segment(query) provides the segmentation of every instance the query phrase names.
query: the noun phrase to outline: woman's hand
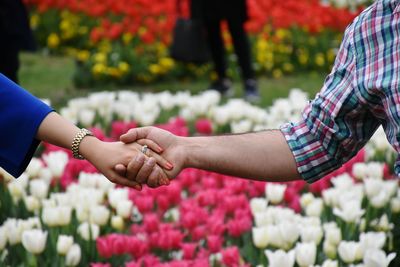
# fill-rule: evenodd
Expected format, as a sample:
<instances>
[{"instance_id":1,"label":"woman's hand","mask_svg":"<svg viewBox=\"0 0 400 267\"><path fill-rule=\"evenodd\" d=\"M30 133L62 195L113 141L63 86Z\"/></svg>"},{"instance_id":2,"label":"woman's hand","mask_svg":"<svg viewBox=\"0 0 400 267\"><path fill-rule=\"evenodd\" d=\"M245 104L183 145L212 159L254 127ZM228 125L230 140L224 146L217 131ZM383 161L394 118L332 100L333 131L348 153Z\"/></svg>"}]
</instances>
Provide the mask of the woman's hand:
<instances>
[{"instance_id":1,"label":"woman's hand","mask_svg":"<svg viewBox=\"0 0 400 267\"><path fill-rule=\"evenodd\" d=\"M141 184L130 178L131 174L126 177L124 173L114 166L124 166L128 169L133 168L136 164L142 167L137 171L139 174L151 172L153 176L158 178L153 179L153 183L148 185L152 187L155 187L168 184L169 182L167 177L161 168L171 169L172 165L160 156L149 149L146 156L141 152L142 146L137 143L125 144L121 142L103 142L92 136L86 136L82 141L79 148L79 153L90 162L105 176L112 182L120 185L132 187L138 190L142 188ZM141 144L145 144L150 148L158 151L162 150L152 141L141 140Z\"/></svg>"}]
</instances>

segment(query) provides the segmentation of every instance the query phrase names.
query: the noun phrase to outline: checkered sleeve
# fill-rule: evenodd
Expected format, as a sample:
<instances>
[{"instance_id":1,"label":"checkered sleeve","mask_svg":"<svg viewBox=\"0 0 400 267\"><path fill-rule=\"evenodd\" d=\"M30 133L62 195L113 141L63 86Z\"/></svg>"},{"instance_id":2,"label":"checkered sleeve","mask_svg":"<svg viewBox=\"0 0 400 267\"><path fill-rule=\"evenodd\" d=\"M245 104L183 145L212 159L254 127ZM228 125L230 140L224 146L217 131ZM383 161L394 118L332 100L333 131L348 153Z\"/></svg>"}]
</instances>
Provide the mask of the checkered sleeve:
<instances>
[{"instance_id":1,"label":"checkered sleeve","mask_svg":"<svg viewBox=\"0 0 400 267\"><path fill-rule=\"evenodd\" d=\"M305 109L302 115L303 119L296 123L289 123L280 127L294 156L299 174L309 183L314 182L329 173L338 168L345 162L352 158L365 144L380 124L369 111L365 103L360 100L359 83L356 77L356 60L351 42L351 31L348 27L331 72L326 79L320 93L316 97Z\"/></svg>"}]
</instances>

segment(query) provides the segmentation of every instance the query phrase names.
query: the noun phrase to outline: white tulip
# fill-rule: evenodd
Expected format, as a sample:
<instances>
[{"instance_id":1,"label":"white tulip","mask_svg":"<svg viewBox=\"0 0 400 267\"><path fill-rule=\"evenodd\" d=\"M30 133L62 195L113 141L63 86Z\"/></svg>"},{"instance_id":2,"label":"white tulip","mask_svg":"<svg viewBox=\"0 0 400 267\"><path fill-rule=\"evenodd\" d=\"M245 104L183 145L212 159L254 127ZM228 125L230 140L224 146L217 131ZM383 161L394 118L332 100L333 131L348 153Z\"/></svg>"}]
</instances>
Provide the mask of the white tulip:
<instances>
[{"instance_id":1,"label":"white tulip","mask_svg":"<svg viewBox=\"0 0 400 267\"><path fill-rule=\"evenodd\" d=\"M391 197L395 196L396 192L399 187L398 180L396 179L391 179L393 180L388 180L384 181L384 187L390 197Z\"/></svg>"},{"instance_id":2,"label":"white tulip","mask_svg":"<svg viewBox=\"0 0 400 267\"><path fill-rule=\"evenodd\" d=\"M118 203L119 202L123 200L128 200L128 190L125 188L117 188L115 189L110 189L108 192L108 200L110 204L113 208L116 208Z\"/></svg>"},{"instance_id":3,"label":"white tulip","mask_svg":"<svg viewBox=\"0 0 400 267\"><path fill-rule=\"evenodd\" d=\"M262 249L267 247L268 245L268 228L264 226L265 227L254 227L252 228L252 232L253 244L258 248Z\"/></svg>"},{"instance_id":4,"label":"white tulip","mask_svg":"<svg viewBox=\"0 0 400 267\"><path fill-rule=\"evenodd\" d=\"M342 174L336 177L331 179L331 181L335 188L341 189L344 190L349 189L353 186L354 182L350 175L346 173L347 174Z\"/></svg>"},{"instance_id":5,"label":"white tulip","mask_svg":"<svg viewBox=\"0 0 400 267\"><path fill-rule=\"evenodd\" d=\"M73 201L72 200L73 196L68 195L70 194L64 193L51 193L50 198L50 199L54 199L58 206L71 206Z\"/></svg>"},{"instance_id":6,"label":"white tulip","mask_svg":"<svg viewBox=\"0 0 400 267\"><path fill-rule=\"evenodd\" d=\"M47 237L47 231L43 231L38 229L33 229L31 230L27 230L23 232L22 237L22 243L25 249L31 253L34 254L41 254L44 250L46 245Z\"/></svg>"},{"instance_id":7,"label":"white tulip","mask_svg":"<svg viewBox=\"0 0 400 267\"><path fill-rule=\"evenodd\" d=\"M250 131L252 128L252 123L250 120L244 119L246 120L241 120L237 122L231 122L230 126L231 128L232 133L242 133Z\"/></svg>"},{"instance_id":8,"label":"white tulip","mask_svg":"<svg viewBox=\"0 0 400 267\"><path fill-rule=\"evenodd\" d=\"M382 216L378 221L377 225L375 226L380 230L386 232L392 230L394 227L393 223L390 223L386 213L382 215Z\"/></svg>"},{"instance_id":9,"label":"white tulip","mask_svg":"<svg viewBox=\"0 0 400 267\"><path fill-rule=\"evenodd\" d=\"M364 255L363 260L365 267L385 267L389 266L390 262L396 257L396 253L392 253L386 256L385 252L379 249L368 249Z\"/></svg>"},{"instance_id":10,"label":"white tulip","mask_svg":"<svg viewBox=\"0 0 400 267\"><path fill-rule=\"evenodd\" d=\"M121 231L124 229L124 224L125 224L123 219L122 217L117 215L118 216L112 216L111 221L111 226L115 229Z\"/></svg>"},{"instance_id":11,"label":"white tulip","mask_svg":"<svg viewBox=\"0 0 400 267\"><path fill-rule=\"evenodd\" d=\"M379 194L382 190L384 186L384 182L381 180L376 179L372 178L368 178L364 179L364 184L365 192L369 199Z\"/></svg>"},{"instance_id":12,"label":"white tulip","mask_svg":"<svg viewBox=\"0 0 400 267\"><path fill-rule=\"evenodd\" d=\"M342 205L341 209L335 208L333 210L334 215L338 216L339 217L343 220L348 223L352 223L358 221L362 216L365 212L365 210L361 209L361 204L359 201L353 200L353 201L346 202L348 203Z\"/></svg>"},{"instance_id":13,"label":"white tulip","mask_svg":"<svg viewBox=\"0 0 400 267\"><path fill-rule=\"evenodd\" d=\"M31 212L38 211L40 208L40 203L38 199L36 197L32 196L26 196L24 199L24 203L27 210Z\"/></svg>"},{"instance_id":14,"label":"white tulip","mask_svg":"<svg viewBox=\"0 0 400 267\"><path fill-rule=\"evenodd\" d=\"M110 216L110 212L108 208L102 205L99 205L92 207L90 211L90 221L96 224L101 226L106 225L108 221Z\"/></svg>"},{"instance_id":15,"label":"white tulip","mask_svg":"<svg viewBox=\"0 0 400 267\"><path fill-rule=\"evenodd\" d=\"M307 267L314 264L316 260L317 247L316 247L315 243L311 242L309 243L297 243L296 246L296 261L300 267Z\"/></svg>"},{"instance_id":16,"label":"white tulip","mask_svg":"<svg viewBox=\"0 0 400 267\"><path fill-rule=\"evenodd\" d=\"M66 266L74 266L78 265L81 259L81 249L79 245L77 244L73 244L69 250L66 256L65 261Z\"/></svg>"},{"instance_id":17,"label":"white tulip","mask_svg":"<svg viewBox=\"0 0 400 267\"><path fill-rule=\"evenodd\" d=\"M87 241L92 240L97 240L95 239L99 236L100 230L99 226L95 224L90 224L86 222L81 224L80 224L77 230L80 235L83 239Z\"/></svg>"},{"instance_id":18,"label":"white tulip","mask_svg":"<svg viewBox=\"0 0 400 267\"><path fill-rule=\"evenodd\" d=\"M47 196L49 188L49 184L47 184L44 180L40 179L34 179L36 180L31 180L30 185L29 183L30 192L32 195L39 199L45 199Z\"/></svg>"},{"instance_id":19,"label":"white tulip","mask_svg":"<svg viewBox=\"0 0 400 267\"><path fill-rule=\"evenodd\" d=\"M279 227L275 225L269 225L265 226L267 229L267 233L268 241L270 244L272 246L276 248L283 248L285 247L285 243L284 243L282 234L279 230Z\"/></svg>"},{"instance_id":20,"label":"white tulip","mask_svg":"<svg viewBox=\"0 0 400 267\"><path fill-rule=\"evenodd\" d=\"M339 244L338 248L338 252L340 257L345 263L349 264L354 262L362 258L362 249L360 243L353 241L341 241Z\"/></svg>"},{"instance_id":21,"label":"white tulip","mask_svg":"<svg viewBox=\"0 0 400 267\"><path fill-rule=\"evenodd\" d=\"M51 152L43 156L44 161L45 161L48 168L49 168L53 175L53 177L57 178L61 177L61 176L68 161L68 155L66 152L59 150L61 151Z\"/></svg>"},{"instance_id":22,"label":"white tulip","mask_svg":"<svg viewBox=\"0 0 400 267\"><path fill-rule=\"evenodd\" d=\"M53 180L53 175L50 169L48 168L42 168L40 171L39 175L40 179L44 180L45 181L49 184L51 184L52 178Z\"/></svg>"},{"instance_id":23,"label":"white tulip","mask_svg":"<svg viewBox=\"0 0 400 267\"><path fill-rule=\"evenodd\" d=\"M258 227L265 226L273 223L273 217L272 219L268 211L263 211L265 212L258 212L252 215L254 216L255 224Z\"/></svg>"},{"instance_id":24,"label":"white tulip","mask_svg":"<svg viewBox=\"0 0 400 267\"><path fill-rule=\"evenodd\" d=\"M96 187L97 182L97 178L98 174L94 173L89 173L81 172L79 175L78 180L78 184L84 187Z\"/></svg>"},{"instance_id":25,"label":"white tulip","mask_svg":"<svg viewBox=\"0 0 400 267\"><path fill-rule=\"evenodd\" d=\"M328 260L330 259L326 260L325 260L322 265L321 267L338 267L339 265L338 266L338 261L334 260Z\"/></svg>"},{"instance_id":26,"label":"white tulip","mask_svg":"<svg viewBox=\"0 0 400 267\"><path fill-rule=\"evenodd\" d=\"M250 200L250 204L251 210L253 215L259 212L262 212L266 210L267 206L267 202L265 198L253 198Z\"/></svg>"},{"instance_id":27,"label":"white tulip","mask_svg":"<svg viewBox=\"0 0 400 267\"><path fill-rule=\"evenodd\" d=\"M281 202L283 199L284 195L287 185L283 184L279 184L269 183L266 186L266 196L270 203L271 202L273 204L277 204Z\"/></svg>"},{"instance_id":28,"label":"white tulip","mask_svg":"<svg viewBox=\"0 0 400 267\"><path fill-rule=\"evenodd\" d=\"M81 109L78 115L78 119L83 126L87 127L92 126L94 120L96 115L95 111L94 111L90 109Z\"/></svg>"},{"instance_id":29,"label":"white tulip","mask_svg":"<svg viewBox=\"0 0 400 267\"><path fill-rule=\"evenodd\" d=\"M324 240L323 245L323 251L326 256L331 259L336 259L337 257L337 249L336 245L331 243L327 240Z\"/></svg>"},{"instance_id":30,"label":"white tulip","mask_svg":"<svg viewBox=\"0 0 400 267\"><path fill-rule=\"evenodd\" d=\"M14 202L15 203L17 203L25 194L26 196L26 192L23 184L19 182L16 182L19 180L13 180L13 181L7 184L8 191L11 195Z\"/></svg>"},{"instance_id":31,"label":"white tulip","mask_svg":"<svg viewBox=\"0 0 400 267\"><path fill-rule=\"evenodd\" d=\"M69 206L59 206L58 208L59 216L58 225L61 226L65 226L71 223L72 208Z\"/></svg>"},{"instance_id":32,"label":"white tulip","mask_svg":"<svg viewBox=\"0 0 400 267\"><path fill-rule=\"evenodd\" d=\"M367 233L361 233L360 238L360 243L363 250L363 252L365 252L370 249L382 249L384 246L386 242L386 234L383 232L369 232Z\"/></svg>"},{"instance_id":33,"label":"white tulip","mask_svg":"<svg viewBox=\"0 0 400 267\"><path fill-rule=\"evenodd\" d=\"M24 229L20 220L14 219L7 219L7 220L4 224L6 230L7 238L9 242L10 245L15 245L21 243L22 233Z\"/></svg>"},{"instance_id":34,"label":"white tulip","mask_svg":"<svg viewBox=\"0 0 400 267\"><path fill-rule=\"evenodd\" d=\"M323 203L322 199L318 198L317 198L312 201L306 207L305 212L307 216L320 217L323 210Z\"/></svg>"},{"instance_id":35,"label":"white tulip","mask_svg":"<svg viewBox=\"0 0 400 267\"><path fill-rule=\"evenodd\" d=\"M293 245L298 239L300 235L300 231L298 225L295 223L288 220L287 220L280 223L279 223L278 227L282 240L285 245L281 248L287 249L292 247Z\"/></svg>"},{"instance_id":36,"label":"white tulip","mask_svg":"<svg viewBox=\"0 0 400 267\"><path fill-rule=\"evenodd\" d=\"M302 208L305 209L315 198L313 194L311 193L306 193L302 195L300 199L300 203Z\"/></svg>"},{"instance_id":37,"label":"white tulip","mask_svg":"<svg viewBox=\"0 0 400 267\"><path fill-rule=\"evenodd\" d=\"M319 226L311 226L302 227L301 230L301 239L303 243L305 243L314 242L317 246L321 241L323 236L323 232L321 227Z\"/></svg>"},{"instance_id":38,"label":"white tulip","mask_svg":"<svg viewBox=\"0 0 400 267\"><path fill-rule=\"evenodd\" d=\"M126 219L127 218L129 218L132 214L132 212L133 204L131 200L124 200L117 203L117 207L116 210L118 215Z\"/></svg>"},{"instance_id":39,"label":"white tulip","mask_svg":"<svg viewBox=\"0 0 400 267\"><path fill-rule=\"evenodd\" d=\"M57 252L61 255L66 255L73 244L74 240L73 241L73 236L61 235L58 236L57 245Z\"/></svg>"},{"instance_id":40,"label":"white tulip","mask_svg":"<svg viewBox=\"0 0 400 267\"><path fill-rule=\"evenodd\" d=\"M370 198L370 203L372 207L377 208L382 208L389 202L390 198L390 196L387 191L383 189L384 190L381 190L379 194L374 196Z\"/></svg>"},{"instance_id":41,"label":"white tulip","mask_svg":"<svg viewBox=\"0 0 400 267\"><path fill-rule=\"evenodd\" d=\"M4 226L0 226L0 253L4 249L7 243L7 238L6 227Z\"/></svg>"},{"instance_id":42,"label":"white tulip","mask_svg":"<svg viewBox=\"0 0 400 267\"><path fill-rule=\"evenodd\" d=\"M44 209L47 208L55 208L57 205L56 201L53 199L43 199L41 200L42 202L42 206Z\"/></svg>"},{"instance_id":43,"label":"white tulip","mask_svg":"<svg viewBox=\"0 0 400 267\"><path fill-rule=\"evenodd\" d=\"M45 207L42 211L42 219L45 224L51 227L60 226L64 226L69 224L71 220L71 217L72 211L71 207L65 206L60 206L56 207Z\"/></svg>"},{"instance_id":44,"label":"white tulip","mask_svg":"<svg viewBox=\"0 0 400 267\"><path fill-rule=\"evenodd\" d=\"M89 220L90 212L88 208L80 206L78 206L75 208L76 214L76 216L79 222L84 222Z\"/></svg>"},{"instance_id":45,"label":"white tulip","mask_svg":"<svg viewBox=\"0 0 400 267\"><path fill-rule=\"evenodd\" d=\"M381 179L383 178L383 174L384 170L383 169L384 165L382 163L376 162L369 162L367 165L367 173L368 177L372 177L374 178Z\"/></svg>"},{"instance_id":46,"label":"white tulip","mask_svg":"<svg viewBox=\"0 0 400 267\"><path fill-rule=\"evenodd\" d=\"M334 245L338 245L339 243L342 239L341 231L339 228L335 227L330 227L332 228L325 229L325 239L330 243Z\"/></svg>"},{"instance_id":47,"label":"white tulip","mask_svg":"<svg viewBox=\"0 0 400 267\"><path fill-rule=\"evenodd\" d=\"M329 188L323 191L322 192L322 197L324 201L325 205L330 206L328 207L338 206L339 197L341 194L340 190L339 190L335 188Z\"/></svg>"},{"instance_id":48,"label":"white tulip","mask_svg":"<svg viewBox=\"0 0 400 267\"><path fill-rule=\"evenodd\" d=\"M397 198L393 198L391 201L391 211L394 213L399 213L400 211L400 197L395 197Z\"/></svg>"},{"instance_id":49,"label":"white tulip","mask_svg":"<svg viewBox=\"0 0 400 267\"><path fill-rule=\"evenodd\" d=\"M294 266L295 258L295 252L296 251L292 250L286 253L285 251L281 250L272 251L270 250L265 250L264 252L268 259L269 266L272 267L292 267Z\"/></svg>"},{"instance_id":50,"label":"white tulip","mask_svg":"<svg viewBox=\"0 0 400 267\"><path fill-rule=\"evenodd\" d=\"M360 180L364 179L367 175L367 164L360 162L361 163L356 163L353 165L352 172L353 176Z\"/></svg>"},{"instance_id":51,"label":"white tulip","mask_svg":"<svg viewBox=\"0 0 400 267\"><path fill-rule=\"evenodd\" d=\"M27 167L26 172L30 178L39 176L41 170L44 166L42 161L41 160L36 158L32 158L30 162Z\"/></svg>"}]
</instances>

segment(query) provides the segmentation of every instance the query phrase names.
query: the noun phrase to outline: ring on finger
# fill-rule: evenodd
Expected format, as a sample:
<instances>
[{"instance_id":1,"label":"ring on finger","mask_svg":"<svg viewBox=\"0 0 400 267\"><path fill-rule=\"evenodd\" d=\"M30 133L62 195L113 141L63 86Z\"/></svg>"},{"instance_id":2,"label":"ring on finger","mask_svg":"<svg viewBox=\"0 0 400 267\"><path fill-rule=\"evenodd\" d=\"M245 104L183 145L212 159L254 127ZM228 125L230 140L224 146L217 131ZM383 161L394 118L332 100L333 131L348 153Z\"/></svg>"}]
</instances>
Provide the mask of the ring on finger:
<instances>
[{"instance_id":1,"label":"ring on finger","mask_svg":"<svg viewBox=\"0 0 400 267\"><path fill-rule=\"evenodd\" d=\"M142 150L141 148L141 152L145 155L148 155L146 154L148 150L148 146L147 145L143 145Z\"/></svg>"}]
</instances>

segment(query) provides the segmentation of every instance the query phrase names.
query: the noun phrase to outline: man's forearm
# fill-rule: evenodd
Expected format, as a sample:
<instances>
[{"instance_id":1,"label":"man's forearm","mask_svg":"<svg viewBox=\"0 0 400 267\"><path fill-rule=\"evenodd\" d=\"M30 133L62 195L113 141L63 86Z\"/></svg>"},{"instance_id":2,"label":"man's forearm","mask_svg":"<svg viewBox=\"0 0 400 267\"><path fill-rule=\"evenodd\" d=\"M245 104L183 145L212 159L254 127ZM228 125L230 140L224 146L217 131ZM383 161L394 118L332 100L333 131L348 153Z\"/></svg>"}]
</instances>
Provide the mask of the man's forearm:
<instances>
[{"instance_id":1,"label":"man's forearm","mask_svg":"<svg viewBox=\"0 0 400 267\"><path fill-rule=\"evenodd\" d=\"M192 167L247 178L270 181L287 181L300 179L294 158L282 133L278 130L244 134L208 137L194 137L182 139L182 143L185 147L185 151L187 158L186 167Z\"/></svg>"}]
</instances>

